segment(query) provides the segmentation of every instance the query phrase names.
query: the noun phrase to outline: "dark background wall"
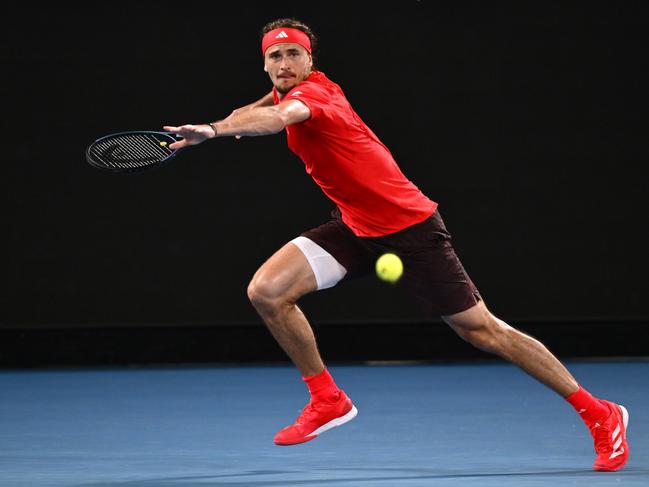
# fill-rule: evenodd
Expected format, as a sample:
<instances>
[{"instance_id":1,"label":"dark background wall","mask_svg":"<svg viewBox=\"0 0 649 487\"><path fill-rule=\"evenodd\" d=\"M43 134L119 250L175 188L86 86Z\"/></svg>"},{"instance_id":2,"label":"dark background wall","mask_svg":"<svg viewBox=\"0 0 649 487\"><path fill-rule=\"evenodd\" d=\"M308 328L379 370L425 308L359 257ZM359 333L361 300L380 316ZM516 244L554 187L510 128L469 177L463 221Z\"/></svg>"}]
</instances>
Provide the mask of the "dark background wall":
<instances>
[{"instance_id":1,"label":"dark background wall","mask_svg":"<svg viewBox=\"0 0 649 487\"><path fill-rule=\"evenodd\" d=\"M195 4L148 2L31 6L28 2L10 7L2 31L4 239L6 245L1 320L4 327L192 324L227 325L259 322L246 298L246 283L263 260L292 237L327 220L332 206L304 171L303 165L286 147L285 136L210 141L185 152L159 172L120 178L97 172L84 163L84 146L99 136L116 131L160 128L165 124L196 123L225 117L235 108L262 96L271 86L262 66L258 34L263 23L281 16L295 16L311 24L320 37L319 67L342 87L358 113L392 151L406 175L439 204L461 259L493 310L506 319L563 323L590 320L647 320L647 136L646 111L648 10L646 2L394 2L385 7L363 2L285 3ZM401 291L369 278L304 298L303 307L314 323L395 323L422 319Z\"/></svg>"}]
</instances>

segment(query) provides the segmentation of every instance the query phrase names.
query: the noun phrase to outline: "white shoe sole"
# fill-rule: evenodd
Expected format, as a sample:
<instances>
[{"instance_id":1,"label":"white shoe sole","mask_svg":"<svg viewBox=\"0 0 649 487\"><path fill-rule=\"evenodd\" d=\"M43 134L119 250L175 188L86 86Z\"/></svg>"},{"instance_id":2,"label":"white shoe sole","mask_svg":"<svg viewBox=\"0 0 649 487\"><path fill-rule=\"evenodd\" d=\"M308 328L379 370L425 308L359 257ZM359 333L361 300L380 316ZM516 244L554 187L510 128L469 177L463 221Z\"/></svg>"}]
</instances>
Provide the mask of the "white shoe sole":
<instances>
[{"instance_id":1,"label":"white shoe sole","mask_svg":"<svg viewBox=\"0 0 649 487\"><path fill-rule=\"evenodd\" d=\"M623 424L625 428L625 437L626 435L626 429L628 425L629 419L629 415L627 410L624 406L620 405L618 405L620 408L622 412L623 420Z\"/></svg>"},{"instance_id":2,"label":"white shoe sole","mask_svg":"<svg viewBox=\"0 0 649 487\"><path fill-rule=\"evenodd\" d=\"M355 418L358 412L357 408L353 405L352 408L349 412L342 416L334 419L318 428L305 437L310 438L315 437L331 429L342 425L350 421Z\"/></svg>"}]
</instances>

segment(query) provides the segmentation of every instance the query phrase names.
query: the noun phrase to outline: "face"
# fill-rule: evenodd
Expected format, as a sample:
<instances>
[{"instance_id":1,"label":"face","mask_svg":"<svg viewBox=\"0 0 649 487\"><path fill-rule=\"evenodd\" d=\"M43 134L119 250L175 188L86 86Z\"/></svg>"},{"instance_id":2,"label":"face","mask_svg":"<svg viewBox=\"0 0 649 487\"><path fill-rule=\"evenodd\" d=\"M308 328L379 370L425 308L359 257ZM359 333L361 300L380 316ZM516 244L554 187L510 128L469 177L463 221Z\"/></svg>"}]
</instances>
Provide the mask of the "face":
<instances>
[{"instance_id":1,"label":"face","mask_svg":"<svg viewBox=\"0 0 649 487\"><path fill-rule=\"evenodd\" d=\"M312 57L305 48L298 44L294 43L280 43L271 46L267 50L264 57L264 68L267 72L277 91L281 94L285 94L302 81L308 77L312 69Z\"/></svg>"}]
</instances>

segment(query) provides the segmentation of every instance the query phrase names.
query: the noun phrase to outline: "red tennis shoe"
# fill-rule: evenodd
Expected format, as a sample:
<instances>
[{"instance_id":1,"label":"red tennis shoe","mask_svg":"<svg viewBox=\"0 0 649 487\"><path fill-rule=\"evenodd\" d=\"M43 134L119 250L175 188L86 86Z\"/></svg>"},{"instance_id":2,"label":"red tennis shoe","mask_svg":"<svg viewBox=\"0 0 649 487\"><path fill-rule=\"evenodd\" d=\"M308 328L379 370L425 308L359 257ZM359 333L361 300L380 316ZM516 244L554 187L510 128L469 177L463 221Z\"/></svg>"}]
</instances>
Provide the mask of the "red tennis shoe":
<instances>
[{"instance_id":1,"label":"red tennis shoe","mask_svg":"<svg viewBox=\"0 0 649 487\"><path fill-rule=\"evenodd\" d=\"M628 460L629 450L626 438L626 431L629 419L629 415L627 411L624 407L608 401L600 400L610 410L611 414L604 420L600 423L596 422L590 428L592 434L595 442L595 449L597 457L593 465L593 470L604 471L616 471L622 468Z\"/></svg>"},{"instance_id":2,"label":"red tennis shoe","mask_svg":"<svg viewBox=\"0 0 649 487\"><path fill-rule=\"evenodd\" d=\"M357 410L348 397L341 389L337 398L332 402L322 400L316 401L311 400L304 408L294 424L287 427L278 432L274 439L275 444L285 446L303 443L312 440L322 433L335 427L340 426L352 420L357 414Z\"/></svg>"}]
</instances>

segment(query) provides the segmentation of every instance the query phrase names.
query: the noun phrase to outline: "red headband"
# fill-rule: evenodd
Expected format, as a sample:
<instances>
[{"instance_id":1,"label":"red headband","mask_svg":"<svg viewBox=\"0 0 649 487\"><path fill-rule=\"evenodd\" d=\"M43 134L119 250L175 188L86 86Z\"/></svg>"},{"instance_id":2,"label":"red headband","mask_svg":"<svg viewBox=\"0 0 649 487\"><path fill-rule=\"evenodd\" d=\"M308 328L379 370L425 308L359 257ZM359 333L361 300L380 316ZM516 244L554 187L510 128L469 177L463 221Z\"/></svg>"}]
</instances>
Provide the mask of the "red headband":
<instances>
[{"instance_id":1,"label":"red headband","mask_svg":"<svg viewBox=\"0 0 649 487\"><path fill-rule=\"evenodd\" d=\"M263 36L262 43L262 55L265 55L266 50L274 44L283 43L296 43L302 46L311 54L311 44L308 35L302 31L297 29L284 27L281 27L270 31Z\"/></svg>"}]
</instances>

